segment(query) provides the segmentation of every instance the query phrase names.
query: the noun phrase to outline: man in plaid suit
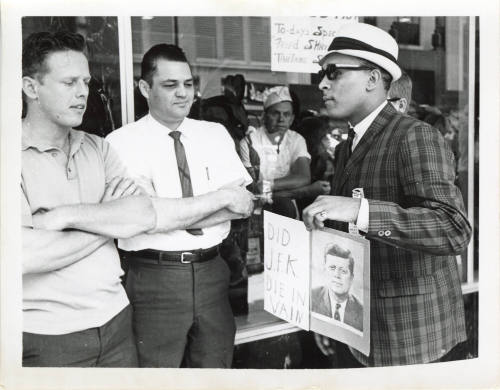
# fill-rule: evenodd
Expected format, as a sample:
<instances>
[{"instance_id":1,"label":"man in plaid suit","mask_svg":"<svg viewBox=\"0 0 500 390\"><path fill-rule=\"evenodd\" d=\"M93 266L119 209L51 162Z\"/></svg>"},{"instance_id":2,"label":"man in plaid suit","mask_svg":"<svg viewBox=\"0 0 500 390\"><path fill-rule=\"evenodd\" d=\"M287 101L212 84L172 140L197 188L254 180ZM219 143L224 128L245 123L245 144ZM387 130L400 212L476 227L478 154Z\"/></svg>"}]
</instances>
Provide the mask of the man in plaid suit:
<instances>
[{"instance_id":1,"label":"man in plaid suit","mask_svg":"<svg viewBox=\"0 0 500 390\"><path fill-rule=\"evenodd\" d=\"M341 230L347 230L347 222L355 226L371 243L371 345L369 357L351 348L354 357L363 365L372 366L415 364L437 361L466 338L463 301L455 256L465 250L471 236L471 228L465 214L461 193L454 184L455 177L453 155L439 131L420 121L400 114L386 100L390 83L400 77L401 71L397 63L398 45L389 34L373 26L354 22L339 29L327 53L321 60L320 86L329 115L347 120L351 126L348 140L340 145L338 166L331 183L331 195L318 197L314 203L304 210L304 222L308 228L320 228L326 225ZM363 188L365 199L356 199L351 196L354 188Z\"/></svg>"}]
</instances>

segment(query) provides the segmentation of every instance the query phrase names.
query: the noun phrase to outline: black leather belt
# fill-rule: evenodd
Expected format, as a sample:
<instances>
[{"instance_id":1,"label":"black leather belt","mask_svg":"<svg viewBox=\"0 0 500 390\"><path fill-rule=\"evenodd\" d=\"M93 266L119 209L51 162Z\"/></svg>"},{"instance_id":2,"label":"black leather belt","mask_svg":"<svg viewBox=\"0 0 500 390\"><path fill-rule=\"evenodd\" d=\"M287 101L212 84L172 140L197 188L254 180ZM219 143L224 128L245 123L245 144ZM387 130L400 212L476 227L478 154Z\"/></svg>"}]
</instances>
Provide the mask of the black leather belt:
<instances>
[{"instance_id":1,"label":"black leather belt","mask_svg":"<svg viewBox=\"0 0 500 390\"><path fill-rule=\"evenodd\" d=\"M209 261L217 256L219 252L219 245L207 249L203 249L184 251L164 251L148 249L137 251L130 251L124 252L132 257L131 262L135 262L151 264L160 264L163 262L172 262L186 264Z\"/></svg>"}]
</instances>

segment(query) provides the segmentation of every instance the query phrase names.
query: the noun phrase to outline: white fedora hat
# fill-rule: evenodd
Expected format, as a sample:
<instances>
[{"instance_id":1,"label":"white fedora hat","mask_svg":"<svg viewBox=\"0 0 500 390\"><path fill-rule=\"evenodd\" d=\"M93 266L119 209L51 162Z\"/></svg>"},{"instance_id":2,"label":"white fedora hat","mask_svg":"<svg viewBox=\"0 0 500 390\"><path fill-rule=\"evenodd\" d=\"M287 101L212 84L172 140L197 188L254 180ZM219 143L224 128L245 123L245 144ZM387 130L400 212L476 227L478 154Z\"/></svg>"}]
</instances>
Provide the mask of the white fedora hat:
<instances>
[{"instance_id":1,"label":"white fedora hat","mask_svg":"<svg viewBox=\"0 0 500 390\"><path fill-rule=\"evenodd\" d=\"M360 23L351 23L341 26L334 36L334 38L328 49L328 51L319 61L320 67L331 53L338 53L365 59L379 66L388 72L392 76L393 82L401 77L401 69L397 61L399 49L397 43L391 35L379 28L368 24Z\"/></svg>"}]
</instances>

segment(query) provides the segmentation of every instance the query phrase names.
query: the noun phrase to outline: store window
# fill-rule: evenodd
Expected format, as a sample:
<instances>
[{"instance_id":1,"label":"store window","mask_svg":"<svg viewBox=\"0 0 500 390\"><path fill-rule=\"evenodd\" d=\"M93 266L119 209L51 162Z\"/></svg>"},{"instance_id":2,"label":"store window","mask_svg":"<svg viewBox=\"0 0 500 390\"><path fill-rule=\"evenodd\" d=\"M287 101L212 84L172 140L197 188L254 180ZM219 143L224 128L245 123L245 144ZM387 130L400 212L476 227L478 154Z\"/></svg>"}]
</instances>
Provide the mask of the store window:
<instances>
[{"instance_id":1,"label":"store window","mask_svg":"<svg viewBox=\"0 0 500 390\"><path fill-rule=\"evenodd\" d=\"M406 45L412 45L416 46L420 45L420 17L410 17L407 16L403 17L398 17L392 24L389 32L396 40L399 44Z\"/></svg>"},{"instance_id":2,"label":"store window","mask_svg":"<svg viewBox=\"0 0 500 390\"><path fill-rule=\"evenodd\" d=\"M270 60L270 48L269 44L270 34L269 18L259 17L179 17L179 23L184 24L192 22L194 25L196 48L194 58L201 63L207 60L217 60L222 61L228 65L232 64L235 65L259 63L269 64Z\"/></svg>"},{"instance_id":3,"label":"store window","mask_svg":"<svg viewBox=\"0 0 500 390\"><path fill-rule=\"evenodd\" d=\"M477 137L477 88L474 88L477 71L471 72L469 57L478 58L475 41L471 50L469 30L472 22L473 36L478 27L474 20L464 17L403 17L360 17L359 21L373 24L395 35L400 45L399 63L413 80L413 90L410 114L430 123L440 130L455 154L456 162L457 184L461 189L477 239L477 215L474 211L474 171L477 167L477 156L473 150ZM318 112L322 107L312 107L310 103L319 101L315 97L316 88L315 75L308 75L310 83L296 87L297 74L270 71L270 17L156 17L151 19L140 18L140 27L132 17L134 80L138 80L140 59L146 47L140 43L158 44L156 37L161 37L166 42L177 42L185 51L192 64L193 72L201 81L201 88L203 99L220 93L223 79L229 74L239 73L252 82L246 85L289 84L299 99ZM261 215L255 215L248 221L245 277L230 288L230 294L238 328L236 343L243 343L295 331L293 326L276 318L263 310L264 284L263 270L262 223ZM462 273L464 292L477 291L477 253L473 249L477 242L472 242L469 251L457 257ZM258 103L252 101L251 110L255 119L258 115ZM176 36L171 36L175 20L178 26Z\"/></svg>"},{"instance_id":4,"label":"store window","mask_svg":"<svg viewBox=\"0 0 500 390\"><path fill-rule=\"evenodd\" d=\"M123 124L136 120L147 112L147 105L137 88L142 56L150 47L158 43L175 43L183 48L191 62L194 75L200 80L200 91L204 99L221 93L222 80L229 74L241 73L247 81L247 87L282 84L299 85L291 88L301 100L319 112L322 108L312 96L317 91L314 76L287 72L272 72L270 65L270 17L166 17L139 16L127 18L127 23L115 17L23 17L23 37L34 31L65 29L81 33L87 40L89 62L95 89L82 128L103 136ZM413 80L412 101L409 114L430 123L441 131L455 155L457 184L461 190L474 234L469 250L456 257L461 269L464 293L476 292L478 288L477 279L479 265L477 248L478 240L478 123L479 114L478 65L478 19L466 17L360 17L359 21L374 24L387 31L396 30L400 45L399 63ZM245 255L246 264L242 279L235 282L230 293L238 327L236 343L244 343L296 331L297 329L263 310L264 282L263 271L262 222L261 215L256 214L248 222ZM119 36L131 38L130 51L119 51ZM127 93L134 89L133 99L121 100L120 80L126 84ZM256 100L251 102L255 119L262 110L262 104ZM120 74L121 67L131 71Z\"/></svg>"}]
</instances>

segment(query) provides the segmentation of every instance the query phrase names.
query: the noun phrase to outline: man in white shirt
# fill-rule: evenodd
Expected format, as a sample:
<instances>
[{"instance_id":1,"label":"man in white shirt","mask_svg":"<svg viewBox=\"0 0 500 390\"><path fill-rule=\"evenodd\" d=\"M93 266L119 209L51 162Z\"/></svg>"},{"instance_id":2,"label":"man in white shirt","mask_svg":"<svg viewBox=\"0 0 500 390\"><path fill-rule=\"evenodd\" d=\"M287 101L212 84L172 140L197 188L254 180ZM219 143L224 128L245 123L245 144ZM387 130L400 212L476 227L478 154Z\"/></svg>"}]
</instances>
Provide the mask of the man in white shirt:
<instances>
[{"instance_id":1,"label":"man in white shirt","mask_svg":"<svg viewBox=\"0 0 500 390\"><path fill-rule=\"evenodd\" d=\"M230 220L243 217L226 208L222 208L185 230L175 230L158 234L141 234L129 239L120 240L118 245L124 252L130 268L125 286L134 310L134 329L137 341L140 367L231 367L235 330L235 324L228 297L229 269L218 253L218 246L229 233ZM248 185L251 179L235 151L234 143L224 127L216 123L187 119L194 97L193 78L189 64L182 49L174 45L160 44L153 47L143 56L139 89L148 102L149 114L137 121L113 132L106 138L122 159L132 176L155 196L177 198L203 194L237 182Z\"/></svg>"},{"instance_id":2,"label":"man in white shirt","mask_svg":"<svg viewBox=\"0 0 500 390\"><path fill-rule=\"evenodd\" d=\"M334 320L342 322L362 332L363 330L363 307L359 300L350 291L354 277L354 259L350 251L335 244L328 249L325 255L324 262L324 270L327 281L325 285L317 288L312 291L312 311L333 318Z\"/></svg>"},{"instance_id":3,"label":"man in white shirt","mask_svg":"<svg viewBox=\"0 0 500 390\"><path fill-rule=\"evenodd\" d=\"M132 328L132 310L120 280L123 273L113 238L128 237L144 232L152 233L187 227L225 206L246 216L252 211L252 195L239 187L233 187L186 199L162 199L146 196L126 175L125 168L108 143L100 137L72 129L81 124L86 105L91 77L84 52L85 40L81 35L60 31L33 33L23 43L23 97L26 104L26 115L22 123L22 168L21 181L23 301L23 366L122 367L137 367L137 355Z\"/></svg>"},{"instance_id":4,"label":"man in white shirt","mask_svg":"<svg viewBox=\"0 0 500 390\"><path fill-rule=\"evenodd\" d=\"M256 129L250 127L246 137L240 141L240 153L243 164L247 167L252 167L252 162L250 158L250 146L257 152L260 162L260 180L265 180L272 183L273 201L271 211L291 217L296 217L296 209L289 198L280 196L280 191L293 190L310 184L310 155L307 150L306 143L301 134L289 129L294 119L292 100L289 90L284 86L278 86L270 89L265 96L263 104L264 105L263 126Z\"/></svg>"}]
</instances>

